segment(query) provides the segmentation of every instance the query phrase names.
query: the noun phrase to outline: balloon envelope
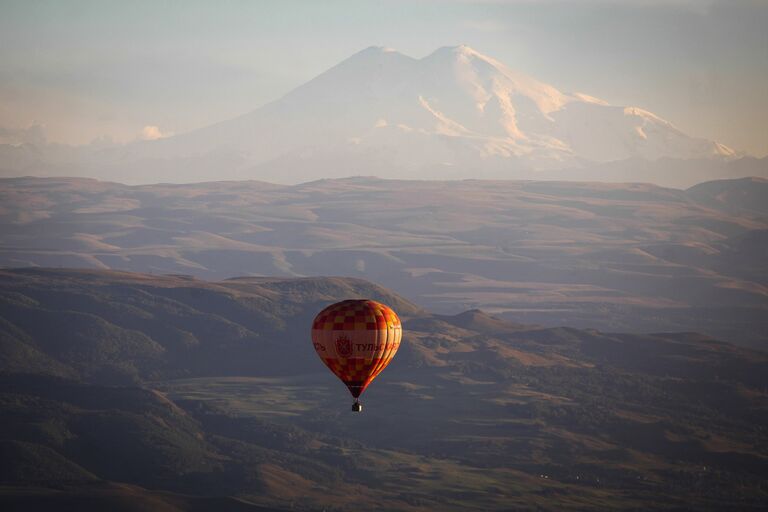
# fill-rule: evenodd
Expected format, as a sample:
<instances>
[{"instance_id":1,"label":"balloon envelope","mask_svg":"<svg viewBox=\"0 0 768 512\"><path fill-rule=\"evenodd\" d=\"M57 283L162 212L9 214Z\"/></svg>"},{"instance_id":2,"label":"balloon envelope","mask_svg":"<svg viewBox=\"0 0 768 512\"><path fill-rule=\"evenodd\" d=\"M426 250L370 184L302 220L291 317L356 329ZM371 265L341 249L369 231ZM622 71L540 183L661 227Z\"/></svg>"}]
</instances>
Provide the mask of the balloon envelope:
<instances>
[{"instance_id":1,"label":"balloon envelope","mask_svg":"<svg viewBox=\"0 0 768 512\"><path fill-rule=\"evenodd\" d=\"M389 363L399 348L402 336L402 328L400 320L394 311L386 305L370 300L346 300L327 307L316 316L312 326L312 339L316 352L329 369L347 385L353 397L358 398L370 383Z\"/></svg>"}]
</instances>

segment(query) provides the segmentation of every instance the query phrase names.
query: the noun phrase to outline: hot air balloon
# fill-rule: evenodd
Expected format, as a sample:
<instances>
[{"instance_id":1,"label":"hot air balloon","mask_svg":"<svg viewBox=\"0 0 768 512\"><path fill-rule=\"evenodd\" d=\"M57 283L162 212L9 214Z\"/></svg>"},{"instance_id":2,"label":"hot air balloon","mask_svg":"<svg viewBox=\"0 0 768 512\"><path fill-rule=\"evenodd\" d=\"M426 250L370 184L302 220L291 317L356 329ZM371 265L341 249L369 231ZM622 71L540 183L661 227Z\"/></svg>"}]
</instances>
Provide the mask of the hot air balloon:
<instances>
[{"instance_id":1,"label":"hot air balloon","mask_svg":"<svg viewBox=\"0 0 768 512\"><path fill-rule=\"evenodd\" d=\"M370 300L346 300L329 306L321 311L314 320L311 333L314 348L323 362L348 388L355 400L351 410L358 412L362 411L362 405L359 400L360 395L373 380L389 363L399 348L402 335L402 326L397 314L386 305Z\"/></svg>"}]
</instances>

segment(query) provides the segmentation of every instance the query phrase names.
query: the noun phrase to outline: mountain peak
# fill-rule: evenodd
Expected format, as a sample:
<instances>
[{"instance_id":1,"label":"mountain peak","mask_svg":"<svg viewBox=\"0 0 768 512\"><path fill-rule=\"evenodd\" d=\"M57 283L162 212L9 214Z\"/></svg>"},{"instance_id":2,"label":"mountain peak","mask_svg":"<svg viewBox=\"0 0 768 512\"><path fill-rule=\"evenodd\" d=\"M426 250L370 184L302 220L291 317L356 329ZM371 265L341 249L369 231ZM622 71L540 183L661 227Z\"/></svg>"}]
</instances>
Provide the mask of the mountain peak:
<instances>
[{"instance_id":1,"label":"mountain peak","mask_svg":"<svg viewBox=\"0 0 768 512\"><path fill-rule=\"evenodd\" d=\"M454 46L446 46L438 48L434 53L444 52L448 52L460 54L480 54L476 50L465 44L462 44Z\"/></svg>"},{"instance_id":2,"label":"mountain peak","mask_svg":"<svg viewBox=\"0 0 768 512\"><path fill-rule=\"evenodd\" d=\"M708 140L690 137L659 116L637 108L610 104L585 94L567 94L465 44L442 47L418 59L384 46L371 46L361 50L267 106L232 120L188 133L142 145L142 158L187 158L191 156L228 154L251 178L254 167L272 170L279 164L292 176L284 181L301 181L366 173L389 177L415 176L422 172L434 177L470 177L470 169L483 169L483 177L510 177L509 169L546 171L635 158L654 160L661 158L695 159L727 156L733 153L730 149Z\"/></svg>"},{"instance_id":3,"label":"mountain peak","mask_svg":"<svg viewBox=\"0 0 768 512\"><path fill-rule=\"evenodd\" d=\"M370 46L357 53L366 53L370 54L381 53L400 53L396 49L389 47L379 46Z\"/></svg>"},{"instance_id":4,"label":"mountain peak","mask_svg":"<svg viewBox=\"0 0 768 512\"><path fill-rule=\"evenodd\" d=\"M439 47L423 59L428 59L433 56L444 56L457 57L461 56L466 57L476 57L490 61L499 62L486 55L465 44ZM394 48L383 46L372 45L354 54L346 60L360 56L373 56L387 54L396 54L407 58L406 55Z\"/></svg>"},{"instance_id":5,"label":"mountain peak","mask_svg":"<svg viewBox=\"0 0 768 512\"><path fill-rule=\"evenodd\" d=\"M464 58L462 59L476 58L490 63L496 66L503 66L498 61L480 52L465 44L454 46L448 46L440 47L425 58L426 59L438 58L459 59Z\"/></svg>"},{"instance_id":6,"label":"mountain peak","mask_svg":"<svg viewBox=\"0 0 768 512\"><path fill-rule=\"evenodd\" d=\"M380 46L370 46L361 50L342 61L330 70L337 69L350 63L373 62L402 61L413 61L416 60L392 48Z\"/></svg>"}]
</instances>

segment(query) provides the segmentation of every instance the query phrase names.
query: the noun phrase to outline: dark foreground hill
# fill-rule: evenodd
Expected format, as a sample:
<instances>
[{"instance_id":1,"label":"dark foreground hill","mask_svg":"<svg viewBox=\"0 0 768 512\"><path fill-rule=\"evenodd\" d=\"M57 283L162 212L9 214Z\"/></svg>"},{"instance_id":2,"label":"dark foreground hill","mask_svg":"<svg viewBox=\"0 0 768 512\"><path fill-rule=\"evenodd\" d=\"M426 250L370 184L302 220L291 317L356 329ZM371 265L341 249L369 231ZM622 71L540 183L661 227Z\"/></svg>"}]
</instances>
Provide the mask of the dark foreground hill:
<instances>
[{"instance_id":1,"label":"dark foreground hill","mask_svg":"<svg viewBox=\"0 0 768 512\"><path fill-rule=\"evenodd\" d=\"M515 324L473 310L454 316L430 314L382 288L362 280L341 278L250 278L208 283L182 276L155 276L114 272L29 269L0 272L0 505L1 509L150 510L589 510L621 509L762 510L768 503L768 355L688 332L636 335ZM353 416L345 389L321 365L308 342L309 323L315 312L332 301L363 295L391 304L405 320L404 344L391 365L364 395L365 413Z\"/></svg>"}]
</instances>

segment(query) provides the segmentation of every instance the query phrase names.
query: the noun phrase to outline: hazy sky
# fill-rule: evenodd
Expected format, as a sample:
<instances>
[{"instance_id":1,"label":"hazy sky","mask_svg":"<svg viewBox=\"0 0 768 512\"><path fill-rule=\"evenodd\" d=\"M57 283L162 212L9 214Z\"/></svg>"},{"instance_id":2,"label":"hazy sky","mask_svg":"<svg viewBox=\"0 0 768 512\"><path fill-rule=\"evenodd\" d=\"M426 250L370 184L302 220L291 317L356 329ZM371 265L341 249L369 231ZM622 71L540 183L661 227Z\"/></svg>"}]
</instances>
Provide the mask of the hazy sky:
<instances>
[{"instance_id":1,"label":"hazy sky","mask_svg":"<svg viewBox=\"0 0 768 512\"><path fill-rule=\"evenodd\" d=\"M759 156L768 155L768 1L612 0L519 0L239 1L194 2L190 1L0 1L0 140L40 136L39 129L20 131L41 124L49 141L81 144L106 135L117 141L182 132L245 113L287 92L363 48L373 45L392 47L414 57L423 57L438 47L464 44L565 91L584 92L617 104L637 105L663 116L690 134L710 138Z\"/></svg>"}]
</instances>

